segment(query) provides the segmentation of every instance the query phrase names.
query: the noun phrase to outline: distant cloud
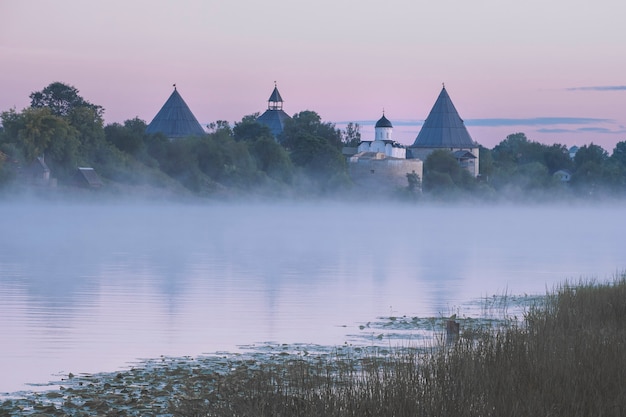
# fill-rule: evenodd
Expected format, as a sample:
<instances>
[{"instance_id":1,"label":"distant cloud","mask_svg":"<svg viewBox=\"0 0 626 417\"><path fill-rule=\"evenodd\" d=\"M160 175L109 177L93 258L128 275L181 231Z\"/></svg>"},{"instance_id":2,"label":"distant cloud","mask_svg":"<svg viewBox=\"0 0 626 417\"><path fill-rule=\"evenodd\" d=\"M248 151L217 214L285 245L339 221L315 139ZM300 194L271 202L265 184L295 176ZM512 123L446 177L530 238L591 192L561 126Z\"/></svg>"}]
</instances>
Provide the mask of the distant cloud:
<instances>
[{"instance_id":1,"label":"distant cloud","mask_svg":"<svg viewBox=\"0 0 626 417\"><path fill-rule=\"evenodd\" d=\"M424 121L422 120L391 120L391 122L394 127L401 126L419 126L423 125ZM337 125L345 126L349 123L356 123L362 126L374 126L378 120L378 119L374 120L362 120L344 121L336 122Z\"/></svg>"},{"instance_id":2,"label":"distant cloud","mask_svg":"<svg viewBox=\"0 0 626 417\"><path fill-rule=\"evenodd\" d=\"M626 91L626 85L619 85L617 86L594 86L576 87L566 88L567 91Z\"/></svg>"},{"instance_id":3,"label":"distant cloud","mask_svg":"<svg viewBox=\"0 0 626 417\"><path fill-rule=\"evenodd\" d=\"M464 121L467 127L473 127L495 128L502 127L528 127L539 133L555 134L572 133L619 134L626 134L626 128L623 126L615 126L615 120L599 118L577 117L537 117L533 118L497 118L469 119ZM413 133L417 134L424 122L423 120L403 120L392 120L392 125L405 133ZM351 123L358 123L361 127L361 131L368 130L373 128L377 120L358 120ZM336 124L338 128L344 128L348 122L343 121Z\"/></svg>"},{"instance_id":4,"label":"distant cloud","mask_svg":"<svg viewBox=\"0 0 626 417\"><path fill-rule=\"evenodd\" d=\"M594 127L588 127L584 128L580 128L576 130L579 132L583 132L602 133L616 133L616 132L606 128Z\"/></svg>"},{"instance_id":5,"label":"distant cloud","mask_svg":"<svg viewBox=\"0 0 626 417\"><path fill-rule=\"evenodd\" d=\"M585 125L603 123L612 123L614 122L610 119L571 117L537 117L535 118L496 118L470 119L464 120L465 126L490 127L523 126L538 126L561 125ZM421 126L425 122L422 120L392 120L393 127L408 126ZM357 123L361 126L373 126L378 120L359 120L351 122ZM336 122L337 125L346 125L348 121Z\"/></svg>"},{"instance_id":6,"label":"distant cloud","mask_svg":"<svg viewBox=\"0 0 626 417\"><path fill-rule=\"evenodd\" d=\"M570 117L539 117L535 118L501 118L479 119L471 119L464 122L468 126L493 127L512 126L535 126L558 125L584 125L602 123L609 123L613 121L609 119Z\"/></svg>"},{"instance_id":7,"label":"distant cloud","mask_svg":"<svg viewBox=\"0 0 626 417\"><path fill-rule=\"evenodd\" d=\"M550 133L554 134L567 133L573 133L577 131L576 129L572 129L552 128L544 128L540 129L537 129L537 132L542 133Z\"/></svg>"},{"instance_id":8,"label":"distant cloud","mask_svg":"<svg viewBox=\"0 0 626 417\"><path fill-rule=\"evenodd\" d=\"M600 127L581 127L579 128L568 129L558 128L547 128L537 129L537 132L542 133L554 133L552 134L561 133L586 133L609 134L626 134L626 129L611 130L611 129Z\"/></svg>"}]
</instances>

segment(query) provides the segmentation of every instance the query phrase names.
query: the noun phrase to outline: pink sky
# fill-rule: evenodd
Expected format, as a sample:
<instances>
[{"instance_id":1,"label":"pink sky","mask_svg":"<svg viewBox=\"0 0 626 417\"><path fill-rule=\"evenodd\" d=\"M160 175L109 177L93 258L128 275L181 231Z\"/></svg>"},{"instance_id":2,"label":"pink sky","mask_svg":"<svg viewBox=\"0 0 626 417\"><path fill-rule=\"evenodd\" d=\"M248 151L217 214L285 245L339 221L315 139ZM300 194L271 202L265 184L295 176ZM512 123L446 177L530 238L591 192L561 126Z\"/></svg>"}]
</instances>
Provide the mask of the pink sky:
<instances>
[{"instance_id":1,"label":"pink sky","mask_svg":"<svg viewBox=\"0 0 626 417\"><path fill-rule=\"evenodd\" d=\"M505 0L443 0L436 2L416 0L320 0L311 3L294 0L237 1L199 0L110 0L92 3L82 0L2 0L0 7L0 111L28 107L30 94L57 80L77 87L84 98L105 108L105 122L120 122L137 116L149 123L171 93L173 82L202 125L217 120L237 121L247 114L264 111L276 80L289 114L309 109L341 128L348 121L360 122L366 140L383 109L394 125L395 140L411 145L444 84L473 138L490 149L511 133L524 132L531 140L569 145L595 143L611 152L616 142L626 140L626 35L623 23L626 3L616 0L565 0L516 2Z\"/></svg>"}]
</instances>

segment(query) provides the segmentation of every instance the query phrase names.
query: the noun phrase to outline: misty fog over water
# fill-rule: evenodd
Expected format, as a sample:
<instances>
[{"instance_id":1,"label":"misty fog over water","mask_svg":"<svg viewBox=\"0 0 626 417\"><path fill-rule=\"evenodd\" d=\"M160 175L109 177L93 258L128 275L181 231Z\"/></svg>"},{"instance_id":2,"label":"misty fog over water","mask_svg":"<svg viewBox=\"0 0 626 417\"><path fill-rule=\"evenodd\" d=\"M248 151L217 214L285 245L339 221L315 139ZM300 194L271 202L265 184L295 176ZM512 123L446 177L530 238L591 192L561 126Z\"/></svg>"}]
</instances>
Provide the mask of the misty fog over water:
<instances>
[{"instance_id":1,"label":"misty fog over water","mask_svg":"<svg viewBox=\"0 0 626 417\"><path fill-rule=\"evenodd\" d=\"M94 204L38 202L2 203L0 210L0 393L31 388L26 383L45 383L67 373L115 371L140 358L194 355L219 351L237 352L238 346L268 342L337 345L353 341L360 324L392 315L428 317L455 314L477 314L465 306L473 300L495 294L543 294L561 282L590 278L605 282L626 268L624 204L599 205L499 206L451 206L356 203L199 203L195 204L129 203Z\"/></svg>"}]
</instances>

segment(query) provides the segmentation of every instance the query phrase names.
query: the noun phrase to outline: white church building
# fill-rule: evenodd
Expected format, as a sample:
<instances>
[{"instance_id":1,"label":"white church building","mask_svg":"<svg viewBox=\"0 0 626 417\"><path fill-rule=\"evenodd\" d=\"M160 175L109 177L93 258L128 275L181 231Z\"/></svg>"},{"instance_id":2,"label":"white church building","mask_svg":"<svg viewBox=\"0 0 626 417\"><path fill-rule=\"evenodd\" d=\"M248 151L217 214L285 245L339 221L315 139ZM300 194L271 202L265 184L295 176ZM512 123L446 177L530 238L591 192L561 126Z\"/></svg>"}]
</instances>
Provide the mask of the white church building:
<instances>
[{"instance_id":1,"label":"white church building","mask_svg":"<svg viewBox=\"0 0 626 417\"><path fill-rule=\"evenodd\" d=\"M393 128L392 123L384 116L384 111L382 117L377 122L375 126L375 137L373 141L363 141L358 145L357 153L366 152L371 152L382 153L388 157L406 159L406 149L404 145L400 144L392 139L392 132Z\"/></svg>"},{"instance_id":2,"label":"white church building","mask_svg":"<svg viewBox=\"0 0 626 417\"><path fill-rule=\"evenodd\" d=\"M374 141L362 141L357 148L357 153L348 158L350 175L355 185L371 189L386 189L408 187L408 182L407 174L416 174L421 181L423 173L423 162L419 159L407 159L405 146L393 140L392 134L393 128L392 123L383 115L375 125Z\"/></svg>"},{"instance_id":3,"label":"white church building","mask_svg":"<svg viewBox=\"0 0 626 417\"><path fill-rule=\"evenodd\" d=\"M376 122L374 140L364 140L359 144L355 154L348 156L350 174L355 185L398 187L407 185L407 174L416 173L423 180L423 162L434 150L446 150L454 157L462 168L467 170L474 177L479 176L479 144L472 139L448 94L444 85L438 97L413 144L407 147L395 141L392 136L393 126L383 113L382 117Z\"/></svg>"}]
</instances>

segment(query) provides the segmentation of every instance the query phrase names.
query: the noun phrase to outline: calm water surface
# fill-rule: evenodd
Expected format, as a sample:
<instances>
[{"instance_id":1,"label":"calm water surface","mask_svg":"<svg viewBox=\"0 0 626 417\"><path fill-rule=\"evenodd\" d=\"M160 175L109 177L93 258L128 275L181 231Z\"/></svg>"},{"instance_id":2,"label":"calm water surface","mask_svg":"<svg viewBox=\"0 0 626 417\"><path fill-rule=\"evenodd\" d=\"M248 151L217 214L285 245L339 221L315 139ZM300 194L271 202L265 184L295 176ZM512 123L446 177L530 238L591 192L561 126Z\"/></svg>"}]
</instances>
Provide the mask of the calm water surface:
<instances>
[{"instance_id":1,"label":"calm water surface","mask_svg":"<svg viewBox=\"0 0 626 417\"><path fill-rule=\"evenodd\" d=\"M397 205L318 203L282 204L116 204L4 203L0 207L0 393L36 389L30 384L45 383L68 373L115 371L140 358L194 355L219 351L236 352L241 345L276 343L311 343L335 346L346 342L358 343L359 325L385 316L446 316L453 312L468 315L480 313L470 307L471 301L494 294L543 294L562 281L584 278L608 280L626 267L624 204L605 206L448 207Z\"/></svg>"}]
</instances>

